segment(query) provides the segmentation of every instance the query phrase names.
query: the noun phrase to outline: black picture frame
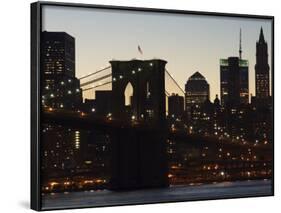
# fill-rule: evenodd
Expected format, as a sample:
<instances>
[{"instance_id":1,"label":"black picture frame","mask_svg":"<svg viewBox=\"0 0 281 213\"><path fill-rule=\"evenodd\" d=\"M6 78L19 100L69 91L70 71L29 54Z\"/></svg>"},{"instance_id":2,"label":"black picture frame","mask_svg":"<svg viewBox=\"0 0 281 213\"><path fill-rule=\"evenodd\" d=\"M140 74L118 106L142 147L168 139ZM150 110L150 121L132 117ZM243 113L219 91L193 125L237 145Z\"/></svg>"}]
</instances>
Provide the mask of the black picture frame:
<instances>
[{"instance_id":1,"label":"black picture frame","mask_svg":"<svg viewBox=\"0 0 281 213\"><path fill-rule=\"evenodd\" d=\"M42 113L41 104L41 79L42 77L40 73L40 36L42 29L42 7L47 6L67 7L84 8L105 9L123 11L132 11L130 12L138 11L150 13L150 12L166 14L197 15L202 15L218 17L250 18L268 20L272 22L271 29L272 29L271 36L272 47L271 50L271 85L273 108L272 120L273 124L272 135L274 142L274 16L256 15L245 14L227 13L208 12L198 11L192 11L168 9L149 8L103 5L84 4L78 3L44 2L40 2L31 3L31 180L30 184L31 188L31 209L39 211L44 210L50 210L48 209L42 209L41 198L41 192L40 185L41 187L40 170L40 147L41 111ZM202 199L197 200L210 200L236 198L259 197L259 195L252 195L254 196L235 196L214 198ZM272 157L273 155L272 171L272 194L267 195L265 196L274 196L274 143L272 143L273 148ZM58 209L98 207L102 207L100 206L91 205L86 207L63 207ZM190 199L181 199L174 201L167 201L170 202L179 202L190 201ZM160 201L158 202L146 202L141 204L162 203L167 203ZM138 203L129 203L127 204L119 204L122 205L134 205ZM103 205L106 206L117 206L115 205ZM191 201L198 201L195 199ZM266 195L260 195L263 197Z\"/></svg>"}]
</instances>

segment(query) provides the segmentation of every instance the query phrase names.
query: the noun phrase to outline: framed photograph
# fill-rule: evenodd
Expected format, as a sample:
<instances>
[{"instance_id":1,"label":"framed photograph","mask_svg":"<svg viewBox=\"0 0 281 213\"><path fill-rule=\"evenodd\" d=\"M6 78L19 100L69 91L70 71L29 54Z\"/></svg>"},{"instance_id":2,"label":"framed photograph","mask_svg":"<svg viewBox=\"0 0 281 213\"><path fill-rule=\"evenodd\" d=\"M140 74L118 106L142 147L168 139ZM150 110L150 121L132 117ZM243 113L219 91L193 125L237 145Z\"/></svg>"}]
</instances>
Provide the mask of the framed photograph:
<instances>
[{"instance_id":1,"label":"framed photograph","mask_svg":"<svg viewBox=\"0 0 281 213\"><path fill-rule=\"evenodd\" d=\"M31 3L31 189L31 208L35 210L45 210L171 202L265 196L274 196L274 86L274 17L268 16L187 11L46 2Z\"/></svg>"}]
</instances>

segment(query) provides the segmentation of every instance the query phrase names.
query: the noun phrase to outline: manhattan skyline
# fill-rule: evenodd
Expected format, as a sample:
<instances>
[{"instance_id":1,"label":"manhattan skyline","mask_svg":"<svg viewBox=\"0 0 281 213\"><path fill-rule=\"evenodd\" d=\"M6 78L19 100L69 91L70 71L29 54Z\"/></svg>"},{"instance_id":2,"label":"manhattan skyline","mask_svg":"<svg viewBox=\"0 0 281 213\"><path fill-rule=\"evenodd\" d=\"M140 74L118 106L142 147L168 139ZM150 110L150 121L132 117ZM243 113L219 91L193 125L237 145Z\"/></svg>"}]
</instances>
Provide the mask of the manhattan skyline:
<instances>
[{"instance_id":1,"label":"manhattan skyline","mask_svg":"<svg viewBox=\"0 0 281 213\"><path fill-rule=\"evenodd\" d=\"M260 20L248 18L215 17L211 16L195 15L182 15L159 13L152 13L125 11L99 10L94 9L61 7L57 8L50 6L46 6L43 10L42 30L53 31L64 31L75 37L76 47L76 73L79 78L89 73L109 65L108 61L113 59L118 60L129 60L133 58L144 59L160 58L168 61L167 68L183 89L187 80L194 72L198 71L204 75L210 85L210 99L213 100L216 94L220 94L219 59L231 56L238 56L239 52L239 30L242 29L242 58L249 61L249 93L255 95L255 76L254 66L256 62L255 55L256 42L258 39L260 28L263 27L265 38L268 43L268 48L270 68L271 70L271 24L270 20ZM144 54L141 55L137 50L139 44ZM178 93L176 87L174 92Z\"/></svg>"}]
</instances>

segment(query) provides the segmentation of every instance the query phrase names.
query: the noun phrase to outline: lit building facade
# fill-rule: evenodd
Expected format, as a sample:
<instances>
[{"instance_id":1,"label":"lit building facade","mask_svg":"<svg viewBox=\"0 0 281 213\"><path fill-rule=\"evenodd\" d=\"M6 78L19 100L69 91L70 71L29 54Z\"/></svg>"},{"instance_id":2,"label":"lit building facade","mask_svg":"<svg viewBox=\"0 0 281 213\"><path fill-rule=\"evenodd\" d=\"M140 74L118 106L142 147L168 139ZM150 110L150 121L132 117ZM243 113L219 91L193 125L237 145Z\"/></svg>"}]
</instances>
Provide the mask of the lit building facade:
<instances>
[{"instance_id":1,"label":"lit building facade","mask_svg":"<svg viewBox=\"0 0 281 213\"><path fill-rule=\"evenodd\" d=\"M270 95L270 91L269 86L270 88L269 79L269 74L268 55L268 47L264 37L263 31L262 27L260 31L259 39L256 43L256 60L255 71L256 91L256 98L259 99L267 99Z\"/></svg>"},{"instance_id":2,"label":"lit building facade","mask_svg":"<svg viewBox=\"0 0 281 213\"><path fill-rule=\"evenodd\" d=\"M81 154L81 148L82 150L84 145L81 142L85 136L85 131L83 130L68 128L58 125L43 124L42 129L42 135L41 152L42 160L41 167L42 171L51 174L49 175L60 174L67 170L77 170L81 165L83 156Z\"/></svg>"},{"instance_id":3,"label":"lit building facade","mask_svg":"<svg viewBox=\"0 0 281 213\"><path fill-rule=\"evenodd\" d=\"M205 78L201 73L197 72L195 72L188 80L185 85L185 108L188 113L193 105L200 105L204 103L207 100L209 100L210 92L209 85Z\"/></svg>"},{"instance_id":4,"label":"lit building facade","mask_svg":"<svg viewBox=\"0 0 281 213\"><path fill-rule=\"evenodd\" d=\"M77 108L82 102L82 91L80 88L80 82L75 76L75 41L73 37L68 34L64 32L49 32L45 31L41 33L41 62L42 83L42 106L47 107L70 109Z\"/></svg>"},{"instance_id":5,"label":"lit building facade","mask_svg":"<svg viewBox=\"0 0 281 213\"><path fill-rule=\"evenodd\" d=\"M227 59L221 59L220 62L220 82L221 100L221 104L224 108L227 105L234 106L232 105L248 104L249 102L249 88L248 65L248 61L246 60L241 59L238 57L230 57Z\"/></svg>"}]
</instances>

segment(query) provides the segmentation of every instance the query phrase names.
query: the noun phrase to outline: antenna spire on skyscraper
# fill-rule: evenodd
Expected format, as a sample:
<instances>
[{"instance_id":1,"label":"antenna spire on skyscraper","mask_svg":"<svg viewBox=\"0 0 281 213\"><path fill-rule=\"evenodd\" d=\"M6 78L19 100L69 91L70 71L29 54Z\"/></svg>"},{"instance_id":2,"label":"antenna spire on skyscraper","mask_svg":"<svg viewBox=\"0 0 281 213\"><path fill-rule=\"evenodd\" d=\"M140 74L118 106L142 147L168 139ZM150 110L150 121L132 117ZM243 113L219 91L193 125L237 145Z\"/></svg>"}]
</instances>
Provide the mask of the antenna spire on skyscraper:
<instances>
[{"instance_id":1,"label":"antenna spire on skyscraper","mask_svg":"<svg viewBox=\"0 0 281 213\"><path fill-rule=\"evenodd\" d=\"M240 33L239 37L240 35L239 44L239 58L242 59L242 31L240 27Z\"/></svg>"}]
</instances>

